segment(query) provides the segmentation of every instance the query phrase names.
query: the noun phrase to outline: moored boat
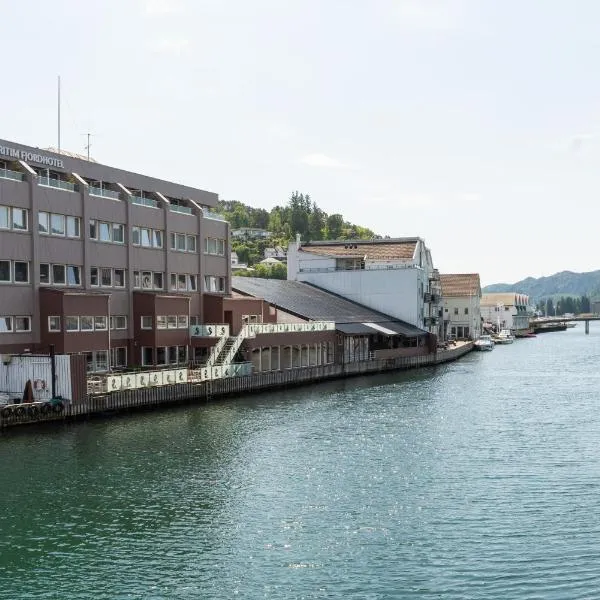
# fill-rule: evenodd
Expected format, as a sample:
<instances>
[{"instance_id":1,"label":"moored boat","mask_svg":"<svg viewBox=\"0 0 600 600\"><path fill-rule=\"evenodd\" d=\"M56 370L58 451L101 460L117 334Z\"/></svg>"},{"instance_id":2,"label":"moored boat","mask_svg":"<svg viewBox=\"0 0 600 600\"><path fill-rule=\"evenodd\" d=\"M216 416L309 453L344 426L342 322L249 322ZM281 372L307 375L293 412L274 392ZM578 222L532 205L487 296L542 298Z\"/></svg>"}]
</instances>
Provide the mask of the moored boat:
<instances>
[{"instance_id":1,"label":"moored boat","mask_svg":"<svg viewBox=\"0 0 600 600\"><path fill-rule=\"evenodd\" d=\"M481 351L489 351L493 350L494 346L494 341L490 335L481 335L474 343L474 349Z\"/></svg>"}]
</instances>

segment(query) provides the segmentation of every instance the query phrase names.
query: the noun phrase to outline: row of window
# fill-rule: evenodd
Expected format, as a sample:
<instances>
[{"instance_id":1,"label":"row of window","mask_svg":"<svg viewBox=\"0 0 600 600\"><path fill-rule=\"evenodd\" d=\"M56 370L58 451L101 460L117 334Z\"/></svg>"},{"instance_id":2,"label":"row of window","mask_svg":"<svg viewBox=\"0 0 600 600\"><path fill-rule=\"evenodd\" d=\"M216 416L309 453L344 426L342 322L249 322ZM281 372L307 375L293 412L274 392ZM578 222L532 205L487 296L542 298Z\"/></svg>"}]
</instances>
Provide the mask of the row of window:
<instances>
[{"instance_id":1,"label":"row of window","mask_svg":"<svg viewBox=\"0 0 600 600\"><path fill-rule=\"evenodd\" d=\"M88 317L90 316L81 316L77 317L67 316L65 319L65 331L107 331L106 325L107 319L105 316ZM122 330L127 329L127 317L123 315L110 316L110 330ZM60 316L48 316L48 332L60 332L62 329Z\"/></svg>"},{"instance_id":2,"label":"row of window","mask_svg":"<svg viewBox=\"0 0 600 600\"><path fill-rule=\"evenodd\" d=\"M49 235L74 238L79 238L81 234L81 222L79 217L67 216L59 214L44 212L38 212L38 232L42 235Z\"/></svg>"},{"instance_id":3,"label":"row of window","mask_svg":"<svg viewBox=\"0 0 600 600\"><path fill-rule=\"evenodd\" d=\"M188 346L162 346L160 347L142 347L142 365L147 366L151 366L155 365L159 366L166 365L187 365L188 359Z\"/></svg>"},{"instance_id":4,"label":"row of window","mask_svg":"<svg viewBox=\"0 0 600 600\"><path fill-rule=\"evenodd\" d=\"M0 229L6 229L20 231L28 231L28 211L25 209L14 207L0 206Z\"/></svg>"},{"instance_id":5,"label":"row of window","mask_svg":"<svg viewBox=\"0 0 600 600\"><path fill-rule=\"evenodd\" d=\"M206 275L204 278L205 287L205 291L210 292L225 292L225 277L213 276Z\"/></svg>"},{"instance_id":6,"label":"row of window","mask_svg":"<svg viewBox=\"0 0 600 600\"><path fill-rule=\"evenodd\" d=\"M9 333L13 332L17 333L24 332L31 332L31 316L0 316L0 333Z\"/></svg>"},{"instance_id":7,"label":"row of window","mask_svg":"<svg viewBox=\"0 0 600 600\"><path fill-rule=\"evenodd\" d=\"M206 254L211 254L223 256L225 255L225 240L217 238L211 238L207 237L205 240L205 248L204 250Z\"/></svg>"},{"instance_id":8,"label":"row of window","mask_svg":"<svg viewBox=\"0 0 600 600\"><path fill-rule=\"evenodd\" d=\"M125 241L125 228L124 224L101 221L90 219L89 222L89 235L90 239L108 243L112 243L123 244Z\"/></svg>"},{"instance_id":9,"label":"row of window","mask_svg":"<svg viewBox=\"0 0 600 600\"><path fill-rule=\"evenodd\" d=\"M40 284L49 285L56 285L81 286L81 267L72 265L41 263L39 266L40 274Z\"/></svg>"},{"instance_id":10,"label":"row of window","mask_svg":"<svg viewBox=\"0 0 600 600\"><path fill-rule=\"evenodd\" d=\"M189 320L187 315L171 315L167 316L161 315L156 315L156 329L188 329L189 325ZM141 329L153 329L153 316L141 316Z\"/></svg>"},{"instance_id":11,"label":"row of window","mask_svg":"<svg viewBox=\"0 0 600 600\"><path fill-rule=\"evenodd\" d=\"M23 261L0 260L0 283L29 283L29 262Z\"/></svg>"},{"instance_id":12,"label":"row of window","mask_svg":"<svg viewBox=\"0 0 600 600\"><path fill-rule=\"evenodd\" d=\"M90 285L95 287L99 286L106 287L115 287L122 288L126 287L126 270L120 268L90 267Z\"/></svg>"},{"instance_id":13,"label":"row of window","mask_svg":"<svg viewBox=\"0 0 600 600\"><path fill-rule=\"evenodd\" d=\"M459 315L459 309L458 307L454 307L454 315ZM469 310L468 307L465 307L464 310L464 314L467 315L469 314ZM445 308L445 313L448 313L448 308Z\"/></svg>"},{"instance_id":14,"label":"row of window","mask_svg":"<svg viewBox=\"0 0 600 600\"><path fill-rule=\"evenodd\" d=\"M178 233L170 233L170 249L173 250L183 252L191 252L195 253L197 250L197 237L194 235L190 235Z\"/></svg>"}]
</instances>

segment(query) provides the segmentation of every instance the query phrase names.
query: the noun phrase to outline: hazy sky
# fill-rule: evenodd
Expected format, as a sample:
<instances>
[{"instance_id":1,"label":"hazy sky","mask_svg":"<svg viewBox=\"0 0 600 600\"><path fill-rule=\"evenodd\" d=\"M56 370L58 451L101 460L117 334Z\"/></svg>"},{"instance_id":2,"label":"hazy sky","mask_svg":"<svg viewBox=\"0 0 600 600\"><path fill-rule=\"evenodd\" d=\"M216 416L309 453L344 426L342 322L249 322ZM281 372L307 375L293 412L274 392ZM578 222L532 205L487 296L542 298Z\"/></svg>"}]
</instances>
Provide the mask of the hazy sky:
<instances>
[{"instance_id":1,"label":"hazy sky","mask_svg":"<svg viewBox=\"0 0 600 600\"><path fill-rule=\"evenodd\" d=\"M91 154L100 162L218 192L219 197L269 209L286 201L293 189L309 193L321 208L385 235L425 237L442 272L479 271L483 284L551 274L562 269L581 271L600 268L597 250L600 233L600 40L600 2L593 0L108 0L0 1L0 34L4 57L0 137L40 147L56 145L56 76L62 75L62 148L84 153L85 131L93 133Z\"/></svg>"}]
</instances>

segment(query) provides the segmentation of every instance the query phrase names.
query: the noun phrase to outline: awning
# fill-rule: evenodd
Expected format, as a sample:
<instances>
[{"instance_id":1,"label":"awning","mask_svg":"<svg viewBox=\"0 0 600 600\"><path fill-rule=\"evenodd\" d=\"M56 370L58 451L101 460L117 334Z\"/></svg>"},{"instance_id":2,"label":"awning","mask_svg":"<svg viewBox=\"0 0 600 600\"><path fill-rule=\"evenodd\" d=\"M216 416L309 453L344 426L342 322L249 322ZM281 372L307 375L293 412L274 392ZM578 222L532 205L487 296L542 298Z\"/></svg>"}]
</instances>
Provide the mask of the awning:
<instances>
[{"instance_id":1,"label":"awning","mask_svg":"<svg viewBox=\"0 0 600 600\"><path fill-rule=\"evenodd\" d=\"M428 332L401 321L389 321L385 322L343 323L336 323L336 330L348 335L372 335L377 334L389 336L403 336L408 338L412 338L427 335Z\"/></svg>"}]
</instances>

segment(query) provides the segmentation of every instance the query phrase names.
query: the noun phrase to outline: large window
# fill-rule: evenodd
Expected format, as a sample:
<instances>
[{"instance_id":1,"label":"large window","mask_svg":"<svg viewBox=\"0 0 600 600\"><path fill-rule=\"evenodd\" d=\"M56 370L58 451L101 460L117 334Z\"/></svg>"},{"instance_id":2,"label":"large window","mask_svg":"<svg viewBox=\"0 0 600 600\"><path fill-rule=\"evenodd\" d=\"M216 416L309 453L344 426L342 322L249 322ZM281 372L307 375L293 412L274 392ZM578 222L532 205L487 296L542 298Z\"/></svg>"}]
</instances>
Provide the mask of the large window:
<instances>
[{"instance_id":1,"label":"large window","mask_svg":"<svg viewBox=\"0 0 600 600\"><path fill-rule=\"evenodd\" d=\"M54 235L65 236L65 216L57 214L51 214L50 219L51 228L50 229L51 234Z\"/></svg>"},{"instance_id":2,"label":"large window","mask_svg":"<svg viewBox=\"0 0 600 600\"><path fill-rule=\"evenodd\" d=\"M13 266L14 270L13 275L13 281L16 283L29 283L29 263L24 261L14 261Z\"/></svg>"},{"instance_id":3,"label":"large window","mask_svg":"<svg viewBox=\"0 0 600 600\"><path fill-rule=\"evenodd\" d=\"M14 207L0 206L0 229L11 229L17 231L28 231L28 211L25 209Z\"/></svg>"},{"instance_id":4,"label":"large window","mask_svg":"<svg viewBox=\"0 0 600 600\"><path fill-rule=\"evenodd\" d=\"M11 261L7 260L0 260L0 282L5 283L11 281Z\"/></svg>"},{"instance_id":5,"label":"large window","mask_svg":"<svg viewBox=\"0 0 600 600\"><path fill-rule=\"evenodd\" d=\"M123 244L125 240L125 229L124 225L116 223L102 221L98 221L94 219L90 219L89 224L89 235L90 239L96 240L107 243L114 243Z\"/></svg>"},{"instance_id":6,"label":"large window","mask_svg":"<svg viewBox=\"0 0 600 600\"><path fill-rule=\"evenodd\" d=\"M127 315L115 315L110 317L110 330L127 330Z\"/></svg>"},{"instance_id":7,"label":"large window","mask_svg":"<svg viewBox=\"0 0 600 600\"><path fill-rule=\"evenodd\" d=\"M170 249L173 250L183 252L196 252L197 243L195 235L190 235L179 233L170 233Z\"/></svg>"},{"instance_id":8,"label":"large window","mask_svg":"<svg viewBox=\"0 0 600 600\"><path fill-rule=\"evenodd\" d=\"M141 329L152 329L153 324L153 320L152 316L142 316L141 319Z\"/></svg>"},{"instance_id":9,"label":"large window","mask_svg":"<svg viewBox=\"0 0 600 600\"><path fill-rule=\"evenodd\" d=\"M27 316L16 316L14 320L15 326L15 332L31 332L31 317Z\"/></svg>"},{"instance_id":10,"label":"large window","mask_svg":"<svg viewBox=\"0 0 600 600\"><path fill-rule=\"evenodd\" d=\"M108 370L108 350L98 350L84 353L87 363L87 371L91 373L92 372L103 372Z\"/></svg>"},{"instance_id":11,"label":"large window","mask_svg":"<svg viewBox=\"0 0 600 600\"><path fill-rule=\"evenodd\" d=\"M170 278L170 289L174 291L197 291L197 275L171 273Z\"/></svg>"},{"instance_id":12,"label":"large window","mask_svg":"<svg viewBox=\"0 0 600 600\"><path fill-rule=\"evenodd\" d=\"M127 366L127 348L125 347L110 348L110 358L111 366L116 367L123 367Z\"/></svg>"},{"instance_id":13,"label":"large window","mask_svg":"<svg viewBox=\"0 0 600 600\"><path fill-rule=\"evenodd\" d=\"M133 245L136 245L149 248L162 248L163 242L163 234L162 230L155 230L148 228L134 226L131 231L132 236L131 236Z\"/></svg>"},{"instance_id":14,"label":"large window","mask_svg":"<svg viewBox=\"0 0 600 600\"><path fill-rule=\"evenodd\" d=\"M226 283L225 277L215 276L211 276L207 275L204 277L205 291L210 292L225 292Z\"/></svg>"},{"instance_id":15,"label":"large window","mask_svg":"<svg viewBox=\"0 0 600 600\"><path fill-rule=\"evenodd\" d=\"M108 317L103 315L101 316L95 316L83 315L81 316L65 316L65 331L70 332L80 331L82 332L107 331Z\"/></svg>"},{"instance_id":16,"label":"large window","mask_svg":"<svg viewBox=\"0 0 600 600\"><path fill-rule=\"evenodd\" d=\"M205 245L204 250L206 254L211 254L223 256L225 255L225 240L218 238L205 238Z\"/></svg>"},{"instance_id":17,"label":"large window","mask_svg":"<svg viewBox=\"0 0 600 600\"><path fill-rule=\"evenodd\" d=\"M50 264L46 263L40 263L39 268L39 280L41 285L77 286L81 286L81 267L73 265Z\"/></svg>"},{"instance_id":18,"label":"large window","mask_svg":"<svg viewBox=\"0 0 600 600\"><path fill-rule=\"evenodd\" d=\"M150 366L154 364L154 347L142 347L142 365L146 366Z\"/></svg>"},{"instance_id":19,"label":"large window","mask_svg":"<svg viewBox=\"0 0 600 600\"><path fill-rule=\"evenodd\" d=\"M95 287L99 286L106 287L120 287L118 288L126 287L126 270L120 268L100 267L90 267L90 285Z\"/></svg>"}]
</instances>

